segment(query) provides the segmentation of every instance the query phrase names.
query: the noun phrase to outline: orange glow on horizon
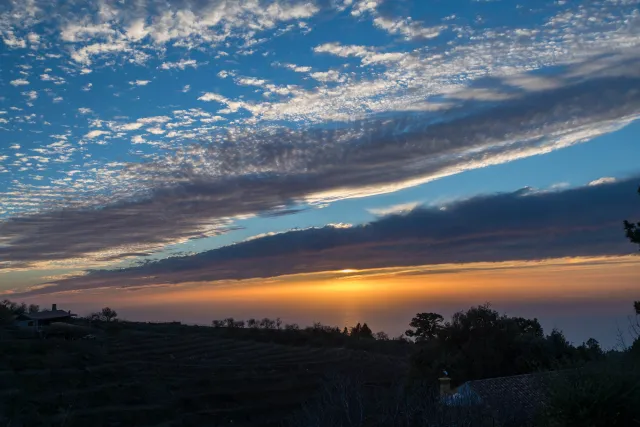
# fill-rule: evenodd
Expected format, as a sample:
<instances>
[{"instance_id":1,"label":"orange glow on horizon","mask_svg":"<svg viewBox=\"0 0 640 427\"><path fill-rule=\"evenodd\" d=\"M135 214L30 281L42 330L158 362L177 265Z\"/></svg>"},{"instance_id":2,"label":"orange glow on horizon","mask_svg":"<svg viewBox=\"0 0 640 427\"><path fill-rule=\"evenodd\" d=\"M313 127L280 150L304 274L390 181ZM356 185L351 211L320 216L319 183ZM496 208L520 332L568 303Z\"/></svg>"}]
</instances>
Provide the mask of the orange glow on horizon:
<instances>
[{"instance_id":1,"label":"orange glow on horizon","mask_svg":"<svg viewBox=\"0 0 640 427\"><path fill-rule=\"evenodd\" d=\"M473 300L479 303L486 301L531 301L607 298L618 294L638 291L640 258L635 256L621 257L578 258L535 261L382 268L366 270L345 269L332 272L311 273L270 278L233 281L203 282L145 286L133 290L108 288L64 295L74 300L95 300L97 295L114 298L119 304L152 306L170 303L203 303L207 301L227 301L234 304L255 303L286 305L306 304L327 305L351 302L370 305L381 304L400 305L417 298L429 301L453 301Z\"/></svg>"}]
</instances>

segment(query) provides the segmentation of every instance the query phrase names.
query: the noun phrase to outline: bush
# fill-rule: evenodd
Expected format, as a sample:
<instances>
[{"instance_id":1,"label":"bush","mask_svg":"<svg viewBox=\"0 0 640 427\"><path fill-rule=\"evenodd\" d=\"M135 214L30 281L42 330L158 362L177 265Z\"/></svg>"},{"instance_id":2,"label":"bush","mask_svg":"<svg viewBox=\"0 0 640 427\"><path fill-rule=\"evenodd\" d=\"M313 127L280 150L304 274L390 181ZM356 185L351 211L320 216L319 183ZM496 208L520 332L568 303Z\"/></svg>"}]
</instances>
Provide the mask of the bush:
<instances>
[{"instance_id":1,"label":"bush","mask_svg":"<svg viewBox=\"0 0 640 427\"><path fill-rule=\"evenodd\" d=\"M554 380L551 384L548 404L544 414L544 426L555 427L572 427L627 426L638 425L640 417L640 368L628 361L624 363L618 363L606 362L589 365Z\"/></svg>"}]
</instances>

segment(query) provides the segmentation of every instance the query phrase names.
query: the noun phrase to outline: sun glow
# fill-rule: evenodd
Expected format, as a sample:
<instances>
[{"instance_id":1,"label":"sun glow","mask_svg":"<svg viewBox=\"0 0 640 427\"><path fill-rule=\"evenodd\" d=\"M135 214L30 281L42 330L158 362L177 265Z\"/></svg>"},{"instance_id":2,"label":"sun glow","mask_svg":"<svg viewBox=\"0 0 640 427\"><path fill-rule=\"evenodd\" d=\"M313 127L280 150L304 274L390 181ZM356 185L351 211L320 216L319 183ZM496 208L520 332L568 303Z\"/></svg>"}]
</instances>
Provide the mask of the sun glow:
<instances>
[{"instance_id":1,"label":"sun glow","mask_svg":"<svg viewBox=\"0 0 640 427\"><path fill-rule=\"evenodd\" d=\"M355 273L359 271L355 269L342 269L344 270L339 270L339 273Z\"/></svg>"}]
</instances>

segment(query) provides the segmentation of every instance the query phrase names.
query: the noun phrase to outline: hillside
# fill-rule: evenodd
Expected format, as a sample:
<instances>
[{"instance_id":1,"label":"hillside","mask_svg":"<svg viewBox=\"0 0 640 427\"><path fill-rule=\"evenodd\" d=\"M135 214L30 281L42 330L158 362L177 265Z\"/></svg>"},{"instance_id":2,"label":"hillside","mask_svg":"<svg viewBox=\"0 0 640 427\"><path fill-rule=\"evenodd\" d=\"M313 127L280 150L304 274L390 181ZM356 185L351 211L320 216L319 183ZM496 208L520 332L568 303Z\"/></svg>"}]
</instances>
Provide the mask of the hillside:
<instances>
[{"instance_id":1,"label":"hillside","mask_svg":"<svg viewBox=\"0 0 640 427\"><path fill-rule=\"evenodd\" d=\"M405 372L406 364L399 358L346 349L293 346L219 337L212 328L184 327L173 330L169 328L140 327L133 324L117 332L100 334L96 340L32 339L4 337L0 347L0 424L13 426L158 426L278 426L319 391L323 378L337 373L357 375L369 382L380 384L390 383Z\"/></svg>"}]
</instances>

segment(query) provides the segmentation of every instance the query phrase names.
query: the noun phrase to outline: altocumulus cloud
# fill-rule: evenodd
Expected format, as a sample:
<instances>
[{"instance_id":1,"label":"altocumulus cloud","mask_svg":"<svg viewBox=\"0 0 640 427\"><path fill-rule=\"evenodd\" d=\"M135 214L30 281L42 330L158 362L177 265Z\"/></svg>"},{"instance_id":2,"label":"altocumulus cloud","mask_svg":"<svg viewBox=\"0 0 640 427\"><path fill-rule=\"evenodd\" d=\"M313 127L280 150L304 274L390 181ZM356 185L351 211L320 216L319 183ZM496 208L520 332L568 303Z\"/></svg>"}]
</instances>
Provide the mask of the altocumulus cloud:
<instances>
[{"instance_id":1,"label":"altocumulus cloud","mask_svg":"<svg viewBox=\"0 0 640 427\"><path fill-rule=\"evenodd\" d=\"M383 193L426 182L466 170L505 162L570 146L619 128L637 117L640 111L640 62L628 56L603 56L600 72L566 78L562 86L553 89L520 92L516 98L489 104L473 102L438 114L407 112L350 123L337 128L313 128L305 130L276 129L231 131L216 143L192 148L193 155L160 159L155 162L128 165L119 178L123 183L151 182L148 191L106 206L86 206L13 217L0 223L0 268L29 268L41 262L70 259L115 260L133 253L151 253L165 245L227 231L234 217L277 211L285 212L297 204L325 203L332 200Z\"/></svg>"},{"instance_id":2,"label":"altocumulus cloud","mask_svg":"<svg viewBox=\"0 0 640 427\"><path fill-rule=\"evenodd\" d=\"M88 289L95 287L143 286L152 284L253 278L354 268L360 269L418 265L548 259L562 257L627 255L636 249L624 240L621 220L636 216L640 203L635 195L640 176L632 179L558 192L538 192L526 189L511 193L485 195L450 203L445 209L420 207L406 214L388 216L368 224L351 227L329 226L262 236L240 243L195 255L171 258L143 266L114 271L94 271L86 276L58 281L56 285L33 291L41 293Z\"/></svg>"}]
</instances>

